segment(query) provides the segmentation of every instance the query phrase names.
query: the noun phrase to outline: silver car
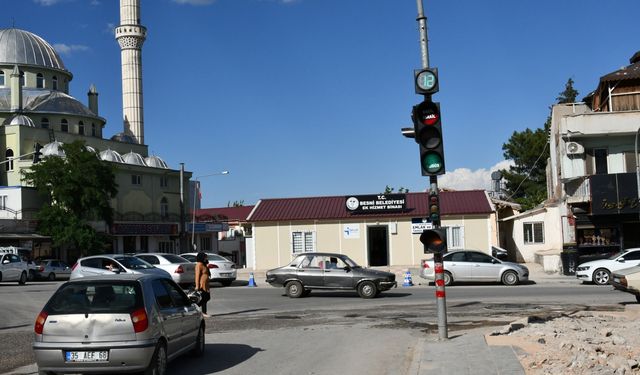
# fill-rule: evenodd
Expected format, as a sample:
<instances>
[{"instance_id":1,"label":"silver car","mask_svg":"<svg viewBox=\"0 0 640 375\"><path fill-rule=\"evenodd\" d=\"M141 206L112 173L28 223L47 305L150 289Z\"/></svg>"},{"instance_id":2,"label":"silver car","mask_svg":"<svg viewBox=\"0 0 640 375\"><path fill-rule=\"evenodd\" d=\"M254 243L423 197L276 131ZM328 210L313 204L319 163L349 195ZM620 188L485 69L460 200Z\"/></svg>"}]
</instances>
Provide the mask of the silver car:
<instances>
[{"instance_id":1,"label":"silver car","mask_svg":"<svg viewBox=\"0 0 640 375\"><path fill-rule=\"evenodd\" d=\"M71 267L69 266L63 261L56 259L45 259L36 261L36 267L34 271L34 279L53 281L59 279L69 279L71 272Z\"/></svg>"},{"instance_id":2,"label":"silver car","mask_svg":"<svg viewBox=\"0 0 640 375\"><path fill-rule=\"evenodd\" d=\"M154 275L128 274L77 279L66 282L54 293L36 319L34 328L35 334L33 350L40 373L118 373L142 371L152 374L165 374L167 362L188 351L200 357L204 351L205 323L201 311L171 279Z\"/></svg>"},{"instance_id":3,"label":"silver car","mask_svg":"<svg viewBox=\"0 0 640 375\"><path fill-rule=\"evenodd\" d=\"M174 254L168 253L143 253L134 255L136 257L168 272L177 284L183 287L187 287L195 283L195 264L184 258Z\"/></svg>"},{"instance_id":4,"label":"silver car","mask_svg":"<svg viewBox=\"0 0 640 375\"><path fill-rule=\"evenodd\" d=\"M72 267L70 279L102 275L127 274L125 273L138 274L154 274L170 278L172 277L169 273L148 263L143 260L133 256L118 254L112 254L110 255L99 255L80 258Z\"/></svg>"},{"instance_id":5,"label":"silver car","mask_svg":"<svg viewBox=\"0 0 640 375\"><path fill-rule=\"evenodd\" d=\"M237 277L237 272L235 263L215 253L206 253L209 261L208 266L210 273L210 281L220 282L224 286L230 286ZM196 252L192 253L186 253L180 254L180 256L192 262L195 262L197 254Z\"/></svg>"},{"instance_id":6,"label":"silver car","mask_svg":"<svg viewBox=\"0 0 640 375\"><path fill-rule=\"evenodd\" d=\"M17 281L21 285L25 284L28 278L28 268L27 263L22 260L19 255L14 254L10 253L0 253L0 281Z\"/></svg>"},{"instance_id":7,"label":"silver car","mask_svg":"<svg viewBox=\"0 0 640 375\"><path fill-rule=\"evenodd\" d=\"M528 281L529 271L527 267L517 263L502 261L487 254L480 251L466 250L447 252L443 257L444 267L444 281L445 285L450 285L457 281L462 282L501 282L506 285L516 285L520 283ZM435 280L434 264L433 259L422 261L421 277L431 281Z\"/></svg>"}]
</instances>

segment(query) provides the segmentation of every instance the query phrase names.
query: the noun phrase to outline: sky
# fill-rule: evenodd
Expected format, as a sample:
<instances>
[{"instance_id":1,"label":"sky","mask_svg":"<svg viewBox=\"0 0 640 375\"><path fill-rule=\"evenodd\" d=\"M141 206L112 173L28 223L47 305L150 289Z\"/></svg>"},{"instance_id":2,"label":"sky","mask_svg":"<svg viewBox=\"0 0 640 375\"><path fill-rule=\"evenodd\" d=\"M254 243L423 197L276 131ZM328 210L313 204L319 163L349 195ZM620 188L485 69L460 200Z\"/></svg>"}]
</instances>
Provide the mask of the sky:
<instances>
[{"instance_id":1,"label":"sky","mask_svg":"<svg viewBox=\"0 0 640 375\"><path fill-rule=\"evenodd\" d=\"M414 92L413 71L422 67L418 29L416 0L141 0L141 23L149 30L142 50L145 140L150 153L161 157L173 169L179 169L181 163L201 181L202 207L225 207L233 201L251 205L268 198L377 194L389 187L417 192L428 188L428 177L421 176L418 144L401 135L401 127L412 127L411 108L423 99ZM571 77L580 99L595 89L600 77L629 64L629 58L640 49L637 26L639 0L520 0L423 0L428 29L429 66L439 68L440 91L432 97L441 104L446 174L439 177L439 187L454 189L490 189L490 172L509 166L501 148L514 132L542 127L556 98ZM99 114L108 121L103 135L106 139L123 130L122 115L120 52L112 29L119 24L119 0L0 0L3 10L0 27L16 27L37 34L55 47L72 75L70 94L86 104L88 87L94 83L99 93Z\"/></svg>"}]
</instances>

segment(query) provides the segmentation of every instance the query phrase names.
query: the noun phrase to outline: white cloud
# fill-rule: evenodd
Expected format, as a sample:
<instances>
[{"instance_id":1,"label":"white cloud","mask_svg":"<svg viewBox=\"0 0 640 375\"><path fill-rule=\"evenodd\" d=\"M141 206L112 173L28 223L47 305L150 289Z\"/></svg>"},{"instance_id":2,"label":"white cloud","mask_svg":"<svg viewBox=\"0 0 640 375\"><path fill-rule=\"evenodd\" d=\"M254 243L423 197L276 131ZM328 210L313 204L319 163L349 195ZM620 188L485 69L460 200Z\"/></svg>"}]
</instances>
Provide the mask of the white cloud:
<instances>
[{"instance_id":1,"label":"white cloud","mask_svg":"<svg viewBox=\"0 0 640 375\"><path fill-rule=\"evenodd\" d=\"M56 4L62 1L63 0L33 0L35 3L44 6L51 6Z\"/></svg>"},{"instance_id":2,"label":"white cloud","mask_svg":"<svg viewBox=\"0 0 640 375\"><path fill-rule=\"evenodd\" d=\"M438 178L438 187L455 190L471 190L476 189L491 190L491 173L498 170L507 169L514 163L510 160L504 160L491 167L488 169L481 168L474 171L467 168L459 168Z\"/></svg>"},{"instance_id":3,"label":"white cloud","mask_svg":"<svg viewBox=\"0 0 640 375\"><path fill-rule=\"evenodd\" d=\"M197 5L195 6L202 5L208 5L213 3L217 0L173 0L173 2L180 4Z\"/></svg>"},{"instance_id":4,"label":"white cloud","mask_svg":"<svg viewBox=\"0 0 640 375\"><path fill-rule=\"evenodd\" d=\"M104 30L102 30L106 33L113 35L115 35L115 31L116 25L115 23L107 23L107 24Z\"/></svg>"},{"instance_id":5,"label":"white cloud","mask_svg":"<svg viewBox=\"0 0 640 375\"><path fill-rule=\"evenodd\" d=\"M61 43L57 43L53 45L54 49L59 53L65 55L67 55L73 52L80 51L85 51L89 50L89 47L82 45L69 45Z\"/></svg>"}]
</instances>

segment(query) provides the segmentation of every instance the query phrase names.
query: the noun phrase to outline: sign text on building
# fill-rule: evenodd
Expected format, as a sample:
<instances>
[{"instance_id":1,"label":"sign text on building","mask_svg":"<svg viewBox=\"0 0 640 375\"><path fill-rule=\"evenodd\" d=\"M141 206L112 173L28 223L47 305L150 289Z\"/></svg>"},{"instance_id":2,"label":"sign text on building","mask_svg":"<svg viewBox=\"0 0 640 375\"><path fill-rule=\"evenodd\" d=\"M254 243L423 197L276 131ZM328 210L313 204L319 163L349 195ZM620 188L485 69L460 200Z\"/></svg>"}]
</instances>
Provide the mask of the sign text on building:
<instances>
[{"instance_id":1,"label":"sign text on building","mask_svg":"<svg viewBox=\"0 0 640 375\"><path fill-rule=\"evenodd\" d=\"M350 196L346 198L345 204L348 211L354 213L388 212L389 211L401 211L406 209L406 198L405 194L381 194L379 195L372 195Z\"/></svg>"}]
</instances>

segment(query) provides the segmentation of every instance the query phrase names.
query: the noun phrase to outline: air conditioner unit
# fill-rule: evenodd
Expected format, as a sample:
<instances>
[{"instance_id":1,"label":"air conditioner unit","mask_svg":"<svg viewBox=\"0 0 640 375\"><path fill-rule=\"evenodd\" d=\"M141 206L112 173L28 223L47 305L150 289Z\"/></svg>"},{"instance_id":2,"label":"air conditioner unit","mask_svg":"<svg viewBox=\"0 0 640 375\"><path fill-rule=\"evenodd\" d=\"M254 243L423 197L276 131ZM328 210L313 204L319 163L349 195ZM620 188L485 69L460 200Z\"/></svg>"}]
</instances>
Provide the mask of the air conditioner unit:
<instances>
[{"instance_id":1,"label":"air conditioner unit","mask_svg":"<svg viewBox=\"0 0 640 375\"><path fill-rule=\"evenodd\" d=\"M567 155L572 155L583 154L584 152L584 147L580 144L576 142L570 142L566 143L566 151Z\"/></svg>"}]
</instances>

